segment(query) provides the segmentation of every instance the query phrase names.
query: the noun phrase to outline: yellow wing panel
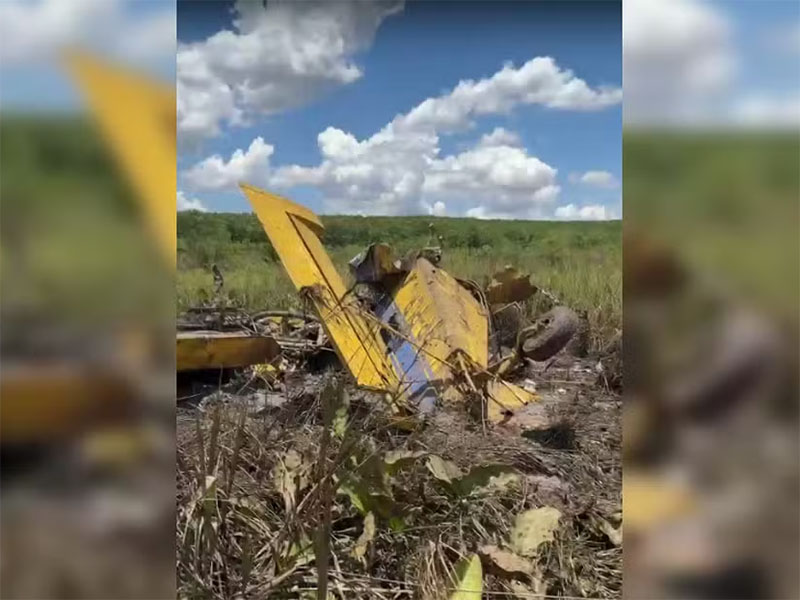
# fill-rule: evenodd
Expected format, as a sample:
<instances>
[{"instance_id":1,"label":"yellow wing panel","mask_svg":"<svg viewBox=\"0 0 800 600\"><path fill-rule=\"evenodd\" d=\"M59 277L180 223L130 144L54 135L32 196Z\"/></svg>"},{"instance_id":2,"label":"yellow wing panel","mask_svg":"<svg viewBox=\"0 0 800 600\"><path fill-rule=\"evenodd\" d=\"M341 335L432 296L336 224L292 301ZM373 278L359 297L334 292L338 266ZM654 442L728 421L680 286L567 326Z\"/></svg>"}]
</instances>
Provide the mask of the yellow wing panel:
<instances>
[{"instance_id":1,"label":"yellow wing panel","mask_svg":"<svg viewBox=\"0 0 800 600\"><path fill-rule=\"evenodd\" d=\"M394 391L398 385L398 378L388 358L386 347L379 334L379 326L362 313L353 299L347 297L345 286L319 240L322 224L316 216L307 209L281 197L247 185L241 185L242 189L251 203L275 250L279 256L292 282L298 290L313 289L312 299L321 321L337 352L359 385L375 389Z\"/></svg>"},{"instance_id":2,"label":"yellow wing panel","mask_svg":"<svg viewBox=\"0 0 800 600\"><path fill-rule=\"evenodd\" d=\"M81 53L73 52L67 56L67 66L84 89L90 106L114 152L143 206L146 222L155 235L169 265L175 265L177 242L175 201L176 193L175 92L165 84L161 85L135 73L103 62Z\"/></svg>"},{"instance_id":3,"label":"yellow wing panel","mask_svg":"<svg viewBox=\"0 0 800 600\"><path fill-rule=\"evenodd\" d=\"M450 370L442 361L449 360L453 352L461 351L480 367L486 368L488 360L488 317L481 304L451 276L421 257L394 294L394 300L417 341L431 359L431 368L437 378L447 379Z\"/></svg>"},{"instance_id":4,"label":"yellow wing panel","mask_svg":"<svg viewBox=\"0 0 800 600\"><path fill-rule=\"evenodd\" d=\"M282 350L273 337L252 335L245 332L179 332L176 337L176 370L181 371L201 369L226 368L234 368L266 363L278 356Z\"/></svg>"}]
</instances>

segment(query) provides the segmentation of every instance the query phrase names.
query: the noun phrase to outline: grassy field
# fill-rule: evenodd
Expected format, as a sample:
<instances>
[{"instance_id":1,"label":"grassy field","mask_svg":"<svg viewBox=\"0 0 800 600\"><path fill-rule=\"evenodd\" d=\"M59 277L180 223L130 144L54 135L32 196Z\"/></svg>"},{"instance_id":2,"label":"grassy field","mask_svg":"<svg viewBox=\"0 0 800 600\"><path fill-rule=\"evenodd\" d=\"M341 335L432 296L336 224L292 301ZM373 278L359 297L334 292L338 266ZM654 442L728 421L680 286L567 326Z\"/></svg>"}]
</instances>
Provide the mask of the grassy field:
<instances>
[{"instance_id":1,"label":"grassy field","mask_svg":"<svg viewBox=\"0 0 800 600\"><path fill-rule=\"evenodd\" d=\"M596 335L608 336L621 326L622 309L621 286L621 222L587 223L480 221L468 219L419 217L365 217L331 216L322 218L326 228L325 244L339 272L348 277L347 261L372 242L389 242L400 252L431 245L430 223L435 237L441 236L444 255L442 265L454 275L484 284L493 273L510 264L530 272L535 283L553 293L569 306L586 311ZM179 268L177 283L177 306L179 311L212 299L213 279L209 265L217 263L225 279L224 295L231 303L252 309L294 307L300 301L254 215L240 214L180 213L178 222Z\"/></svg>"}]
</instances>

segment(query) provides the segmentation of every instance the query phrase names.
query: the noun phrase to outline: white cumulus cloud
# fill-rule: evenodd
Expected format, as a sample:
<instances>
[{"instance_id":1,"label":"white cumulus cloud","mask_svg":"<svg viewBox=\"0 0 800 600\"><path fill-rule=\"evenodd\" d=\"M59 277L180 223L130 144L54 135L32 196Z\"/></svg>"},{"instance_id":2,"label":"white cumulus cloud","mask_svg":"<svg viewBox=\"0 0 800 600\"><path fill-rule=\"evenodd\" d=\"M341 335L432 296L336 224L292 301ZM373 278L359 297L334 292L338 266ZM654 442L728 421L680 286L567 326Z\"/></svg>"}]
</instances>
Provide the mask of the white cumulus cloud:
<instances>
[{"instance_id":1,"label":"white cumulus cloud","mask_svg":"<svg viewBox=\"0 0 800 600\"><path fill-rule=\"evenodd\" d=\"M195 210L203 212L207 212L207 209L199 199L193 198L187 198L184 192L179 190L177 193L177 199L176 203L177 211L182 211Z\"/></svg>"},{"instance_id":2,"label":"white cumulus cloud","mask_svg":"<svg viewBox=\"0 0 800 600\"><path fill-rule=\"evenodd\" d=\"M583 173L570 173L569 180L573 183L578 183L599 188L612 189L619 187L619 183L612 173L601 170L591 170Z\"/></svg>"},{"instance_id":3,"label":"white cumulus cloud","mask_svg":"<svg viewBox=\"0 0 800 600\"><path fill-rule=\"evenodd\" d=\"M552 57L535 57L518 68L509 63L492 76L478 81L462 80L449 94L427 99L405 115L398 116L393 123L396 128L418 130L427 129L445 132L460 129L469 124L470 119L482 115L509 113L515 106L537 104L556 109L577 110L598 110L619 103L623 97L621 88L607 87L593 89L569 70L560 69Z\"/></svg>"},{"instance_id":4,"label":"white cumulus cloud","mask_svg":"<svg viewBox=\"0 0 800 600\"><path fill-rule=\"evenodd\" d=\"M630 123L645 122L682 121L709 110L708 105L725 92L733 77L737 64L731 41L731 25L722 13L709 4L698 0L627 0L623 5L623 73L625 89L624 118Z\"/></svg>"},{"instance_id":5,"label":"white cumulus cloud","mask_svg":"<svg viewBox=\"0 0 800 600\"><path fill-rule=\"evenodd\" d=\"M608 220L613 218L612 214L605 206L596 204L592 205L587 205L579 207L574 204L567 204L556 208L555 213L556 219L567 220Z\"/></svg>"},{"instance_id":6,"label":"white cumulus cloud","mask_svg":"<svg viewBox=\"0 0 800 600\"><path fill-rule=\"evenodd\" d=\"M517 106L534 103L561 110L597 110L620 102L621 90L614 88L593 89L569 71L560 68L551 57L536 57L518 68L507 65L490 77L477 81L462 81L449 93L423 101L407 113L399 115L372 136L361 140L339 128L329 127L317 136L322 161L316 166L286 165L274 170L270 185L283 188L301 185L315 186L322 191L328 212L379 214L407 214L422 211L430 214L438 201L453 214L463 214L470 208L473 216L537 217L544 206L555 202L560 190L556 182L556 169L528 153L515 133L499 128L483 136L472 148L458 154L442 156L438 136L467 128L476 117L495 114L507 114Z\"/></svg>"},{"instance_id":7,"label":"white cumulus cloud","mask_svg":"<svg viewBox=\"0 0 800 600\"><path fill-rule=\"evenodd\" d=\"M198 191L207 191L234 190L240 182L247 182L259 185L263 185L268 181L270 172L270 158L274 151L274 147L264 141L262 137L256 137L245 152L238 148L227 161L221 155L213 155L197 163L181 173L181 180L192 189Z\"/></svg>"},{"instance_id":8,"label":"white cumulus cloud","mask_svg":"<svg viewBox=\"0 0 800 600\"><path fill-rule=\"evenodd\" d=\"M797 129L800 125L800 92L790 96L776 97L761 93L741 98L733 105L732 116L738 125L745 128L750 127L762 129Z\"/></svg>"},{"instance_id":9,"label":"white cumulus cloud","mask_svg":"<svg viewBox=\"0 0 800 600\"><path fill-rule=\"evenodd\" d=\"M136 12L125 9L131 6L123 0L2 0L0 4L0 56L4 65L21 65L53 60L62 49L76 45L117 58L147 65L154 60L167 59L175 55L176 41L176 4L167 0L149 2L146 10Z\"/></svg>"},{"instance_id":10,"label":"white cumulus cloud","mask_svg":"<svg viewBox=\"0 0 800 600\"><path fill-rule=\"evenodd\" d=\"M402 9L402 3L393 1L357 2L299 2L273 1L266 3L238 0L235 5L234 29L219 31L204 41L179 45L177 56L177 126L181 147L190 147L202 139L220 135L222 125L242 125L254 116L272 114L307 103L326 91L359 79L363 71L354 61L354 55L371 44L377 28L386 17Z\"/></svg>"},{"instance_id":11,"label":"white cumulus cloud","mask_svg":"<svg viewBox=\"0 0 800 600\"><path fill-rule=\"evenodd\" d=\"M493 215L499 217L535 217L542 206L551 203L559 196L560 188L556 183L556 169L534 157L528 155L525 149L503 145L485 146L479 143L477 147L460 154L433 161L427 171L422 189L423 196L427 198L440 197L450 199L458 199L471 204L478 198L481 204L469 208L473 216Z\"/></svg>"}]
</instances>

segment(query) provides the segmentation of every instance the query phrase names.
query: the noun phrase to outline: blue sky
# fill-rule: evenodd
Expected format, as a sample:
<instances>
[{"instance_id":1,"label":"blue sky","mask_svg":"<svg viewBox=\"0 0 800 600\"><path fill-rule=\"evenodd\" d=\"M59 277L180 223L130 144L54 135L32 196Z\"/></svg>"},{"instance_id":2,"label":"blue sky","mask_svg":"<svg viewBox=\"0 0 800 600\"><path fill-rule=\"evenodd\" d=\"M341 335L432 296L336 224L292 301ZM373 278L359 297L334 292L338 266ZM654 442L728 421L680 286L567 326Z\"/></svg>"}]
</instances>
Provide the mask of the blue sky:
<instances>
[{"instance_id":1,"label":"blue sky","mask_svg":"<svg viewBox=\"0 0 800 600\"><path fill-rule=\"evenodd\" d=\"M238 149L245 149L259 136L275 149L268 160L272 169L285 165L315 166L321 162L317 134L332 126L362 141L380 130L397 115L406 113L426 99L449 93L461 80L489 78L510 62L518 68L534 57L552 57L561 70L570 70L592 88L622 86L621 6L614 2L559 3L483 2L460 3L434 2L408 2L399 13L383 18L370 45L352 54L352 61L361 68L362 77L277 113L253 118L248 126L224 126L220 134L181 150L179 172L216 153L225 162ZM457 154L473 147L481 137L499 127L516 134L526 153L558 171L554 181L560 188L556 205L604 205L609 216L619 215L621 164L621 102L596 110L563 110L523 102L506 113L480 115L465 129L437 135L440 157ZM179 3L178 34L180 44L201 43L220 29L234 30L231 3ZM213 211L250 211L247 202L236 189L203 189L186 191ZM330 212L319 187L300 185L281 190L319 212ZM610 180L602 186L584 184L577 178L588 171L600 171L610 174ZM403 212L423 212L416 205Z\"/></svg>"},{"instance_id":2,"label":"blue sky","mask_svg":"<svg viewBox=\"0 0 800 600\"><path fill-rule=\"evenodd\" d=\"M78 45L96 51L105 57L128 63L166 82L175 82L175 4L169 0L126 1L120 0L101 0L73 4L32 0L0 0L0 46L2 50L2 62L0 68L0 106L7 110L38 112L75 112L83 109L83 97L56 60L61 46Z\"/></svg>"},{"instance_id":3,"label":"blue sky","mask_svg":"<svg viewBox=\"0 0 800 600\"><path fill-rule=\"evenodd\" d=\"M620 120L629 124L797 129L800 122L800 4L794 0L626 0L622 19L617 2L481 2L331 3L253 4L235 24L234 2L175 3L171 0L88 0L74 4L52 0L2 0L0 8L0 110L70 112L84 110L82 99L54 61L62 46L78 44L146 70L178 86L179 206L220 210L250 210L234 183L244 179L286 194L321 212L406 213L547 218L606 218L620 215ZM616 95L625 72L624 112ZM467 78L480 83L460 87L461 95L450 93ZM533 57L551 57L552 63L530 63ZM625 58L620 60L623 27ZM176 58L176 27L180 43Z\"/></svg>"}]
</instances>

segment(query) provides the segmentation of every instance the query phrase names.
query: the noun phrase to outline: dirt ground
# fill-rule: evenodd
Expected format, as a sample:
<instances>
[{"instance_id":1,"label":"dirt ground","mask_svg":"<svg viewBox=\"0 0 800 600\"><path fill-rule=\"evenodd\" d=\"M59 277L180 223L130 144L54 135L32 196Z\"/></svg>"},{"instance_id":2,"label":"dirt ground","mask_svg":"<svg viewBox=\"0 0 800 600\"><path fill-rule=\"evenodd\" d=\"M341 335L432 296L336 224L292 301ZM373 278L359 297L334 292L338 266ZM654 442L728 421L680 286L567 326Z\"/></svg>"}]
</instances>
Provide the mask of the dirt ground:
<instances>
[{"instance_id":1,"label":"dirt ground","mask_svg":"<svg viewBox=\"0 0 800 600\"><path fill-rule=\"evenodd\" d=\"M524 598L539 595L615 598L621 595L621 395L612 389L618 356L578 358L563 352L546 363L530 363L514 374L513 381L536 391L542 400L527 410L525 431L482 423L466 405L444 407L411 429L395 427L381 396L346 387L347 404L331 413L323 390L331 379L345 380L343 372L330 368L315 371L302 367L273 382L271 391L259 378L240 372L223 384L197 383L178 408L178 500L177 549L179 596L190 598L280 597L289 598L315 597L320 571L327 572L328 593L340 598L447 598L454 586L453 565L476 551L483 562L485 598L493 592ZM520 567L510 568L502 559L518 514L538 507L553 507L561 513L554 539L543 543ZM431 460L456 464L461 473L503 474L465 491L435 473Z\"/></svg>"}]
</instances>

